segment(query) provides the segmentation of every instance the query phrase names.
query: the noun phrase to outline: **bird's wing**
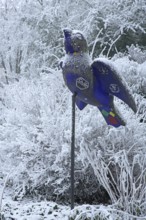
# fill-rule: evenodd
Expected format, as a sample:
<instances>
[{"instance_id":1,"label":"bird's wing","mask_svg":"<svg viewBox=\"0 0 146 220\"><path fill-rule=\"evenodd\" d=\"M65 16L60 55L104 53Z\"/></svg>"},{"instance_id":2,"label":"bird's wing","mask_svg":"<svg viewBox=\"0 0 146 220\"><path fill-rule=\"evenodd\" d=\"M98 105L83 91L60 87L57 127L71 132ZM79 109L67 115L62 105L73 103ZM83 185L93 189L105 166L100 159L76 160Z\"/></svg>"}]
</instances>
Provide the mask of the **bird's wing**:
<instances>
[{"instance_id":1,"label":"bird's wing","mask_svg":"<svg viewBox=\"0 0 146 220\"><path fill-rule=\"evenodd\" d=\"M99 83L102 91L108 94L110 94L116 96L123 101L135 112L136 112L136 105L134 100L128 88L122 78L118 75L116 71L112 66L111 64L110 64L106 61L100 59L96 59L92 64L91 67L95 78Z\"/></svg>"}]
</instances>

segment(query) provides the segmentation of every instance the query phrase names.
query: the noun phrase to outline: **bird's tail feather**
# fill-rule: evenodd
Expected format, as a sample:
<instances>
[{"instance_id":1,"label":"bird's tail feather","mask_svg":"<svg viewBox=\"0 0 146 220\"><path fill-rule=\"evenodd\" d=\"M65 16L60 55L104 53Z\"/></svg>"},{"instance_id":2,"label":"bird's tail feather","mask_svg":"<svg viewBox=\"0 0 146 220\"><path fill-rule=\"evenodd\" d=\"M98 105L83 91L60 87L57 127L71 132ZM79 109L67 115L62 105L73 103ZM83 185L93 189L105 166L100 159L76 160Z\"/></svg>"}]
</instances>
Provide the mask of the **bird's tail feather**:
<instances>
[{"instance_id":1,"label":"bird's tail feather","mask_svg":"<svg viewBox=\"0 0 146 220\"><path fill-rule=\"evenodd\" d=\"M100 106L98 107L105 120L108 125L111 125L115 127L118 127L122 125L123 126L127 125L126 124L120 115L118 111L118 109L117 111L114 107L106 106Z\"/></svg>"}]
</instances>

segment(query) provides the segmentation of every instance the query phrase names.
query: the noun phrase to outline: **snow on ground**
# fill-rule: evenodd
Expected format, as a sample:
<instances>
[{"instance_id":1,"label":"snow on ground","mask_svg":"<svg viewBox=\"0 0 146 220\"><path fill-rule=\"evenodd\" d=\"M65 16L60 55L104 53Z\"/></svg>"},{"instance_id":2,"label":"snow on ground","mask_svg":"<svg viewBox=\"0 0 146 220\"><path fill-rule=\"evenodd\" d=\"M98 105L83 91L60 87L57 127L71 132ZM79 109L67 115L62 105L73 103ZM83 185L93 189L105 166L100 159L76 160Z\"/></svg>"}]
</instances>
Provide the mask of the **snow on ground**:
<instances>
[{"instance_id":1,"label":"snow on ground","mask_svg":"<svg viewBox=\"0 0 146 220\"><path fill-rule=\"evenodd\" d=\"M86 205L76 206L72 211L69 206L58 205L57 203L53 202L44 201L40 202L34 202L30 200L21 201L14 201L9 197L8 197L3 200L2 210L0 218L2 220L56 220L118 220L146 220L146 216L144 217L140 217L129 214L121 210L116 209L115 207L111 205L107 206L102 205Z\"/></svg>"},{"instance_id":2,"label":"snow on ground","mask_svg":"<svg viewBox=\"0 0 146 220\"><path fill-rule=\"evenodd\" d=\"M42 219L54 220L58 219L68 220L68 216L70 215L70 207L66 206L57 205L56 203L52 202L30 202L30 201L26 203L7 200L7 203L5 200L5 202L2 209L2 219L12 220L44 220Z\"/></svg>"}]
</instances>

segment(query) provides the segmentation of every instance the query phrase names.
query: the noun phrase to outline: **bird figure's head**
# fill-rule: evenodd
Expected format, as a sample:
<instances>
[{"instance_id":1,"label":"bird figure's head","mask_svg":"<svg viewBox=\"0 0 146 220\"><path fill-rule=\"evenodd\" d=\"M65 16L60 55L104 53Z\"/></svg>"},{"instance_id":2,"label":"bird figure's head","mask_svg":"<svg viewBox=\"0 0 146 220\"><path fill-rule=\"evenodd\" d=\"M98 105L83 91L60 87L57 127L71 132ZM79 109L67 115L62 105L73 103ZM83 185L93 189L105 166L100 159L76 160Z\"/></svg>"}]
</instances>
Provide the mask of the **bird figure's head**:
<instances>
[{"instance_id":1,"label":"bird figure's head","mask_svg":"<svg viewBox=\"0 0 146 220\"><path fill-rule=\"evenodd\" d=\"M68 54L79 53L83 53L88 51L87 41L86 40L82 33L79 31L75 31L75 30L73 31L69 29L65 29L63 30L64 34L65 41L64 41L66 53Z\"/></svg>"}]
</instances>

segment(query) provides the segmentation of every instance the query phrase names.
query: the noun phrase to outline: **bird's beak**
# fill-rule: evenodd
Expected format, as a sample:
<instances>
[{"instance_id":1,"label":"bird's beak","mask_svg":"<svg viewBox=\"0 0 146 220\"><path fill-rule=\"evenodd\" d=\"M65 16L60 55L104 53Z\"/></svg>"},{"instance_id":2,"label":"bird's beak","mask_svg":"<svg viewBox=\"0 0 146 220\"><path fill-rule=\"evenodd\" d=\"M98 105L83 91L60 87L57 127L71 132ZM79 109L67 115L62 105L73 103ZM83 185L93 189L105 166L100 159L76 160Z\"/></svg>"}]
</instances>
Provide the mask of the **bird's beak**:
<instances>
[{"instance_id":1,"label":"bird's beak","mask_svg":"<svg viewBox=\"0 0 146 220\"><path fill-rule=\"evenodd\" d=\"M66 29L63 30L65 38L70 37L72 32L71 30L66 28Z\"/></svg>"}]
</instances>

